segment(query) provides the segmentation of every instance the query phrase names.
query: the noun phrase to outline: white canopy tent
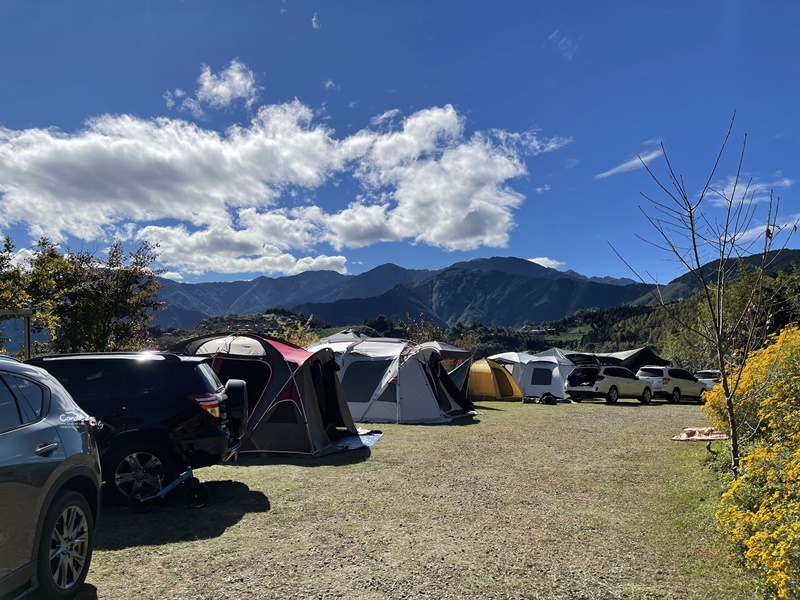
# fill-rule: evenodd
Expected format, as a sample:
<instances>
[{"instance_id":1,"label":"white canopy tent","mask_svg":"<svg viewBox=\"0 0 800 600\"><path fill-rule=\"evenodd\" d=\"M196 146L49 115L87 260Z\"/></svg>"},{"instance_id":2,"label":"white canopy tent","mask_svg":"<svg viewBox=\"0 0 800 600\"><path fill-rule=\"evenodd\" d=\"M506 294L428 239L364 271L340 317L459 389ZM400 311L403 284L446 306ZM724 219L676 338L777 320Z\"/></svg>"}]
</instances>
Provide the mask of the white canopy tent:
<instances>
[{"instance_id":1,"label":"white canopy tent","mask_svg":"<svg viewBox=\"0 0 800 600\"><path fill-rule=\"evenodd\" d=\"M568 375L575 365L568 359L557 356L536 356L524 353L508 352L488 357L503 366L508 370L526 398L536 398L546 403L553 403L565 397L564 386Z\"/></svg>"},{"instance_id":2,"label":"white canopy tent","mask_svg":"<svg viewBox=\"0 0 800 600\"><path fill-rule=\"evenodd\" d=\"M436 347L430 344L419 346L405 340L390 338L369 338L359 341L314 344L306 349L313 351L319 346L330 347L336 354L340 368L339 375L347 402L354 420L364 422L421 423L439 423L448 422L455 418L470 414L472 406L441 366L442 355Z\"/></svg>"}]
</instances>

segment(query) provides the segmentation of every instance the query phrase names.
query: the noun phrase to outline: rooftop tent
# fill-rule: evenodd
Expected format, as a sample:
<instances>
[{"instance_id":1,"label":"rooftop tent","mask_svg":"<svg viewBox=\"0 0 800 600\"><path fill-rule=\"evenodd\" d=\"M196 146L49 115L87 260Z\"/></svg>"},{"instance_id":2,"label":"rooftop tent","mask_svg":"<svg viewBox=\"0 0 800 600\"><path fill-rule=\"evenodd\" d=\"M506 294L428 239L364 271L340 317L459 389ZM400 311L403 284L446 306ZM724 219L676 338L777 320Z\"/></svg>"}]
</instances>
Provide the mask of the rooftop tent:
<instances>
[{"instance_id":1,"label":"rooftop tent","mask_svg":"<svg viewBox=\"0 0 800 600\"><path fill-rule=\"evenodd\" d=\"M342 449L334 444L338 439L358 434L336 375L337 366L331 349L310 352L280 340L243 333L239 334L212 334L182 342L168 350L180 354L211 356L212 367L224 383L229 379L243 379L247 384L250 408L247 424L240 448L241 452L283 452L316 455L326 454Z\"/></svg>"},{"instance_id":2,"label":"rooftop tent","mask_svg":"<svg viewBox=\"0 0 800 600\"><path fill-rule=\"evenodd\" d=\"M648 346L636 349L618 352L593 354L554 348L538 353L534 356L558 356L570 360L576 364L599 363L624 366L635 373L642 366L646 365L667 366L671 362L660 357Z\"/></svg>"},{"instance_id":3,"label":"rooftop tent","mask_svg":"<svg viewBox=\"0 0 800 600\"><path fill-rule=\"evenodd\" d=\"M660 357L649 347L644 347L626 351L598 354L601 360L610 358L619 360L621 365L626 367L635 373L643 366L647 365L664 366L671 365L670 361Z\"/></svg>"},{"instance_id":4,"label":"rooftop tent","mask_svg":"<svg viewBox=\"0 0 800 600\"><path fill-rule=\"evenodd\" d=\"M605 364L612 364L616 365L621 364L621 359L607 355L601 360L601 355L592 353L575 351L555 347L544 351L534 354L535 357L550 356L567 359L576 365L599 364L602 362Z\"/></svg>"},{"instance_id":5,"label":"rooftop tent","mask_svg":"<svg viewBox=\"0 0 800 600\"><path fill-rule=\"evenodd\" d=\"M371 338L348 345L338 358L341 367L339 374L351 413L355 421L369 422L418 423L443 423L471 413L473 407L441 366L442 356L436 348L429 346L417 346L406 340L386 338Z\"/></svg>"},{"instance_id":6,"label":"rooftop tent","mask_svg":"<svg viewBox=\"0 0 800 600\"><path fill-rule=\"evenodd\" d=\"M525 398L537 398L554 403L558 399L564 398L564 385L570 372L576 366L571 360L558 356L536 356L524 353L509 352L488 357L504 366L511 374Z\"/></svg>"},{"instance_id":7,"label":"rooftop tent","mask_svg":"<svg viewBox=\"0 0 800 600\"><path fill-rule=\"evenodd\" d=\"M469 376L469 387L468 398L473 401L486 400L504 400L517 401L522 400L523 396L522 392L508 371L500 364L493 360L484 358L472 363Z\"/></svg>"}]
</instances>

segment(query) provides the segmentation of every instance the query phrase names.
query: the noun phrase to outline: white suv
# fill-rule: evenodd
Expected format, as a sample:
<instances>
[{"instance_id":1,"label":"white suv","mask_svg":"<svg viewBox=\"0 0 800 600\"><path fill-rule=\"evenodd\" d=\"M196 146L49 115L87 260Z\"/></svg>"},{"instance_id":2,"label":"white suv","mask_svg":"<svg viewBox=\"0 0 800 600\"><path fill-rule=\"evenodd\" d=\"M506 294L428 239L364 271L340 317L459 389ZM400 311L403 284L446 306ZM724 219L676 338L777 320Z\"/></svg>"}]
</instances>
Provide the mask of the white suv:
<instances>
[{"instance_id":1,"label":"white suv","mask_svg":"<svg viewBox=\"0 0 800 600\"><path fill-rule=\"evenodd\" d=\"M578 403L585 398L605 398L606 402L610 404L616 403L619 398L625 398L638 399L641 403L646 404L650 402L652 395L652 389L648 383L639 379L628 369L622 366L602 365L578 366L570 372L565 385L565 395Z\"/></svg>"},{"instance_id":2,"label":"white suv","mask_svg":"<svg viewBox=\"0 0 800 600\"><path fill-rule=\"evenodd\" d=\"M700 382L704 384L708 391L721 382L721 372L718 370L704 370L695 372L694 375Z\"/></svg>"},{"instance_id":3,"label":"white suv","mask_svg":"<svg viewBox=\"0 0 800 600\"><path fill-rule=\"evenodd\" d=\"M676 367L652 366L643 366L637 373L637 377L651 386L654 396L664 398L673 403L679 403L682 397L686 397L701 403L702 397L706 390L706 386L687 370Z\"/></svg>"}]
</instances>

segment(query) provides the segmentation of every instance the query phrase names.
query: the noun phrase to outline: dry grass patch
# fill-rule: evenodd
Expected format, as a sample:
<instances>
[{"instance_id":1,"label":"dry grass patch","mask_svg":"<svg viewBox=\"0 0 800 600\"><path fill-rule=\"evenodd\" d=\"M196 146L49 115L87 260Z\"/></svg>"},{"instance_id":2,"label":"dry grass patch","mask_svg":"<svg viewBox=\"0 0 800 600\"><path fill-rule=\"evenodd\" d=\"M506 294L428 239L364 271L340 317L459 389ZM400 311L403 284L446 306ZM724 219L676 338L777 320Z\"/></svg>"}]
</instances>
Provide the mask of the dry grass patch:
<instances>
[{"instance_id":1,"label":"dry grass patch","mask_svg":"<svg viewBox=\"0 0 800 600\"><path fill-rule=\"evenodd\" d=\"M320 459L262 458L197 471L213 492L206 508L188 510L175 497L142 516L107 506L97 536L98 547L83 598L317 598L386 598L707 599L755 597L752 582L731 564L714 531L712 515L721 487L702 465L705 447L669 441L682 427L704 423L698 406L586 403L551 406L501 403L484 403L475 423L444 426L385 425L383 438L367 453L345 453Z\"/></svg>"}]
</instances>

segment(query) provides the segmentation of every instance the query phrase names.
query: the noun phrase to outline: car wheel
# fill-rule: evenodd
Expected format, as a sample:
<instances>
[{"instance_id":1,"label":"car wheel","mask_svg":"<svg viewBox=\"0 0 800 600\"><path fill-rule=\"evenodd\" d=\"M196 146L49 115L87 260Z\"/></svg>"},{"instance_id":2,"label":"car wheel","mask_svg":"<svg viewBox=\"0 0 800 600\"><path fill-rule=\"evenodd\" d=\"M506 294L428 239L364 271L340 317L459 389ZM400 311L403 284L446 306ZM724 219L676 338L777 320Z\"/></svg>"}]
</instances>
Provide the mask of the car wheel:
<instances>
[{"instance_id":1,"label":"car wheel","mask_svg":"<svg viewBox=\"0 0 800 600\"><path fill-rule=\"evenodd\" d=\"M64 599L73 597L77 594L85 579L91 562L94 531L94 521L89 505L84 496L74 490L65 490L56 496L47 513L39 542L37 561L37 574L40 598Z\"/></svg>"},{"instance_id":2,"label":"car wheel","mask_svg":"<svg viewBox=\"0 0 800 600\"><path fill-rule=\"evenodd\" d=\"M210 496L210 491L208 487L200 482L189 486L184 495L184 500L187 505L192 508L202 508L207 504Z\"/></svg>"},{"instance_id":3,"label":"car wheel","mask_svg":"<svg viewBox=\"0 0 800 600\"><path fill-rule=\"evenodd\" d=\"M172 454L161 444L146 441L126 445L113 452L107 461L106 482L109 487L110 495L120 501L126 501L129 495L138 487L145 486L155 490L159 490L159 478L165 486L176 478L177 472Z\"/></svg>"},{"instance_id":4,"label":"car wheel","mask_svg":"<svg viewBox=\"0 0 800 600\"><path fill-rule=\"evenodd\" d=\"M672 392L671 396L669 401L672 403L679 403L681 399L681 392L679 388L675 388Z\"/></svg>"},{"instance_id":5,"label":"car wheel","mask_svg":"<svg viewBox=\"0 0 800 600\"><path fill-rule=\"evenodd\" d=\"M613 404L617 402L618 398L618 391L616 387L612 386L609 391L606 397L606 402L609 404Z\"/></svg>"},{"instance_id":6,"label":"car wheel","mask_svg":"<svg viewBox=\"0 0 800 600\"><path fill-rule=\"evenodd\" d=\"M705 394L705 390L701 390L697 398L697 403L700 404L705 404L705 400L704 396Z\"/></svg>"},{"instance_id":7,"label":"car wheel","mask_svg":"<svg viewBox=\"0 0 800 600\"><path fill-rule=\"evenodd\" d=\"M650 388L646 387L643 392L642 397L641 395L640 402L643 404L649 404L652 396Z\"/></svg>"}]
</instances>

